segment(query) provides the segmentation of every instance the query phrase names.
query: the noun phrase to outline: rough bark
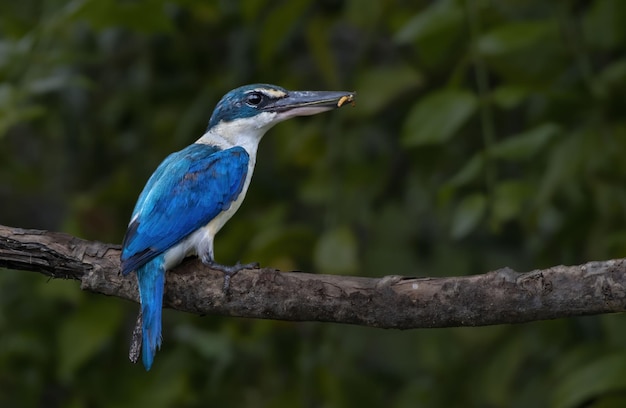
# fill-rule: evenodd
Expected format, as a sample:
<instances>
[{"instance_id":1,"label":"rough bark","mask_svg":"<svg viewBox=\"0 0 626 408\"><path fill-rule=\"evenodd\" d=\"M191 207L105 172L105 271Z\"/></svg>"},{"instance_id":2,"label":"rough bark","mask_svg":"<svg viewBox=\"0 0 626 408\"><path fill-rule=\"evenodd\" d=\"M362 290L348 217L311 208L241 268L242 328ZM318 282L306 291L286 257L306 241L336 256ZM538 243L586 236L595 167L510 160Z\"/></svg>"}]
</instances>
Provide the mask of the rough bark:
<instances>
[{"instance_id":1,"label":"rough bark","mask_svg":"<svg viewBox=\"0 0 626 408\"><path fill-rule=\"evenodd\" d=\"M222 274L208 268L193 257L168 273L164 301L165 306L185 312L298 321L321 321L356 324L374 327L403 329L418 328L491 325L626 311L626 258L594 262L574 266L555 266L547 269L521 273L505 268L479 275L441 278L422 278L390 275L381 278L323 275L298 272L283 272L267 268L242 271L233 277L228 297L222 291ZM120 246L83 240L63 233L20 229L0 226L0 267L40 272L51 277L80 280L82 290L138 301L134 273L124 278L119 272Z\"/></svg>"}]
</instances>

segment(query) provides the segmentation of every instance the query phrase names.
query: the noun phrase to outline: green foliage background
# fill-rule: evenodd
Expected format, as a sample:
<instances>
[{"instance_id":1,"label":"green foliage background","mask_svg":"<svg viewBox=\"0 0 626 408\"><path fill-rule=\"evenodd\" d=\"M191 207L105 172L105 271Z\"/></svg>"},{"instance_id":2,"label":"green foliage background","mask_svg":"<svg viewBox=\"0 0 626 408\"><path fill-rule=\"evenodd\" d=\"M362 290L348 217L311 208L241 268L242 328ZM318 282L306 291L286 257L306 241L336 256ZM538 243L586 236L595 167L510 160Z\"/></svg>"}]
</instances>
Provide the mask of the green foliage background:
<instances>
[{"instance_id":1,"label":"green foliage background","mask_svg":"<svg viewBox=\"0 0 626 408\"><path fill-rule=\"evenodd\" d=\"M292 89L357 90L357 106L318 116L288 121L271 130L261 145L256 173L245 204L216 240L218 262L258 261L267 266L338 274L446 276L482 273L505 265L521 270L626 256L626 2L621 0L501 1L475 0L322 0L256 1L130 0L22 0L0 3L0 223L13 226L60 230L89 239L120 243L136 198L148 177L165 156L200 137L216 102L227 90L246 83L271 82ZM398 332L321 323L291 323L189 315L167 310L164 314L164 345L150 374L127 361L127 348L138 305L80 291L77 282L51 281L37 274L3 270L0 274L0 406L71 407L229 407L618 407L626 406L626 317L614 315L507 326Z\"/></svg>"}]
</instances>

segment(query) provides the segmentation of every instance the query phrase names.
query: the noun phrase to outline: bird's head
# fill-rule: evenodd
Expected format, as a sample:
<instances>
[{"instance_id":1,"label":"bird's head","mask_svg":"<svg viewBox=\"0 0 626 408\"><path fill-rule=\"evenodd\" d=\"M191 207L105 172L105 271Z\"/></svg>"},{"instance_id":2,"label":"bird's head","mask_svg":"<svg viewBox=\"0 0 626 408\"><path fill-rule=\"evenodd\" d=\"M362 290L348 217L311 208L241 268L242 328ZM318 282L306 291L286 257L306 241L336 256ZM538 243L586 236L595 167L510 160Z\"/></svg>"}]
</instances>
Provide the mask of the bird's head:
<instances>
[{"instance_id":1,"label":"bird's head","mask_svg":"<svg viewBox=\"0 0 626 408\"><path fill-rule=\"evenodd\" d=\"M355 94L350 92L316 91L289 91L278 86L266 84L254 84L240 87L230 91L222 98L215 108L208 125L208 130L218 126L243 125L265 131L275 124L295 116L305 116L315 114L340 107L345 103L352 102Z\"/></svg>"}]
</instances>

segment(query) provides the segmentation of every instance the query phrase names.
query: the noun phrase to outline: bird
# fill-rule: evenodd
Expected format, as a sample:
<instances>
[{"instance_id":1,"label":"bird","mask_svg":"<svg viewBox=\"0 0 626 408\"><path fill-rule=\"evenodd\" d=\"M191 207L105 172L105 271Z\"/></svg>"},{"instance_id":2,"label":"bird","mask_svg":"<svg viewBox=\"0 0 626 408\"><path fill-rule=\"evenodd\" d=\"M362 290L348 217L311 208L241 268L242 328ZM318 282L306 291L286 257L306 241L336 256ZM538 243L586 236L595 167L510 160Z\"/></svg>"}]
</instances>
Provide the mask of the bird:
<instances>
[{"instance_id":1,"label":"bird","mask_svg":"<svg viewBox=\"0 0 626 408\"><path fill-rule=\"evenodd\" d=\"M157 349L161 348L161 315L166 272L176 266L187 256L197 256L205 265L224 273L224 291L228 291L231 277L240 270L258 266L258 264L237 264L229 266L216 263L214 255L214 237L241 206L252 178L259 143L266 132L276 124L293 117L312 115L340 107L347 102L353 102L355 92L319 91L289 91L279 86L267 84L252 84L239 87L226 93L216 105L204 134L192 144L167 156L150 177L139 196L123 239L121 255L121 272L124 276L135 271L139 288L140 310L130 355L131 361L137 362L140 348L144 367L148 372L152 366Z\"/></svg>"}]
</instances>

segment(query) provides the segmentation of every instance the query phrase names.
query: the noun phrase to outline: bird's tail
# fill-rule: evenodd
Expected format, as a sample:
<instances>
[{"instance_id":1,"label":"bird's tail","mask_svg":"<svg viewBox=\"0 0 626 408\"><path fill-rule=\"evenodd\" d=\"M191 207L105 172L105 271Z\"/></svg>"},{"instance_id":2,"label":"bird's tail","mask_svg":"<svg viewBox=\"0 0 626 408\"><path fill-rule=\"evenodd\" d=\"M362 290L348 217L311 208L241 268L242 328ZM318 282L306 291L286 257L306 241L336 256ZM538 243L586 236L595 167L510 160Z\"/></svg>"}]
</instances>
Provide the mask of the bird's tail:
<instances>
[{"instance_id":1,"label":"bird's tail","mask_svg":"<svg viewBox=\"0 0 626 408\"><path fill-rule=\"evenodd\" d=\"M142 315L142 359L146 370L150 370L156 351L161 345L161 316L165 275L163 256L158 256L136 270L137 274L141 305Z\"/></svg>"}]
</instances>

